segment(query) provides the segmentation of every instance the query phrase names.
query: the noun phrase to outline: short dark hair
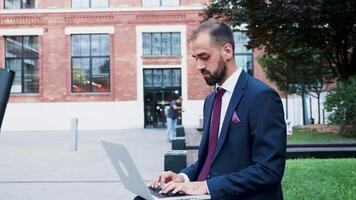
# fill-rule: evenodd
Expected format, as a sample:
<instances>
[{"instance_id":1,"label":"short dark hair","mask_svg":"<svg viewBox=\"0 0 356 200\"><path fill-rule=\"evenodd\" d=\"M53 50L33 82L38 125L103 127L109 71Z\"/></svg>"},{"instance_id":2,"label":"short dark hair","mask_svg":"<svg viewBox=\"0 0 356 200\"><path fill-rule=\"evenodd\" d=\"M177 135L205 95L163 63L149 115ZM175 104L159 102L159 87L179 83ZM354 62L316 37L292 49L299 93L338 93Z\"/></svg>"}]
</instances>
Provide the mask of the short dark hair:
<instances>
[{"instance_id":1,"label":"short dark hair","mask_svg":"<svg viewBox=\"0 0 356 200\"><path fill-rule=\"evenodd\" d=\"M229 25L224 22L220 20L212 19L208 19L210 20L205 21L198 26L192 33L190 38L190 42L191 41L197 40L196 39L200 33L204 32L208 32L211 39L212 44L217 47L221 47L226 44L229 43L232 47L234 52L235 48L234 39L232 30Z\"/></svg>"}]
</instances>

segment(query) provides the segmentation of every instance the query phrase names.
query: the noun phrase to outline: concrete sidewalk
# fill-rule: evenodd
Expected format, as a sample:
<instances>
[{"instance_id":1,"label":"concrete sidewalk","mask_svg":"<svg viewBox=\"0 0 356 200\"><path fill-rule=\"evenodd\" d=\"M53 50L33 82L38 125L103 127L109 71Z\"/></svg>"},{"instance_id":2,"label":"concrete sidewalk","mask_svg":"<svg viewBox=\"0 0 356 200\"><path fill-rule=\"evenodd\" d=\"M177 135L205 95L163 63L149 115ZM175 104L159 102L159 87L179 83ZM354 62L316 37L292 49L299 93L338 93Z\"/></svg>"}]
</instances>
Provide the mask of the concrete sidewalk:
<instances>
[{"instance_id":1,"label":"concrete sidewalk","mask_svg":"<svg viewBox=\"0 0 356 200\"><path fill-rule=\"evenodd\" d=\"M162 171L164 165L163 161L165 152L170 149L170 144L166 142L166 131L163 129L136 129L138 130L88 131L79 131L79 137L78 152L70 151L70 137L69 132L2 132L0 135L0 200L76 200L80 199L91 200L117 200L132 199L135 195L125 190L103 148L99 139L110 139L119 141L127 144L129 150L146 182L148 182Z\"/></svg>"}]
</instances>

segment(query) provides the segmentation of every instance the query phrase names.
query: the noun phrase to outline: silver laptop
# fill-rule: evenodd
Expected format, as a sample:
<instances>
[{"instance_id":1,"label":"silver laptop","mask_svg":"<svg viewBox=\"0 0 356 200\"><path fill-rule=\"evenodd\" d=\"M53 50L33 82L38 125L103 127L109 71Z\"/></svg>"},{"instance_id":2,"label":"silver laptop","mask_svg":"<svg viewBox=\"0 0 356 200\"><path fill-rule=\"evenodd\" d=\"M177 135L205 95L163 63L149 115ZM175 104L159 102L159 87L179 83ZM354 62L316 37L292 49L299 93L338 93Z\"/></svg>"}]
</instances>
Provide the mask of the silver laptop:
<instances>
[{"instance_id":1,"label":"silver laptop","mask_svg":"<svg viewBox=\"0 0 356 200\"><path fill-rule=\"evenodd\" d=\"M125 145L114 141L102 140L102 143L110 159L122 182L125 188L135 194L147 200L161 199L168 200L191 200L210 199L210 195L198 195L176 194L158 194L159 190L147 187L147 186L132 159Z\"/></svg>"}]
</instances>

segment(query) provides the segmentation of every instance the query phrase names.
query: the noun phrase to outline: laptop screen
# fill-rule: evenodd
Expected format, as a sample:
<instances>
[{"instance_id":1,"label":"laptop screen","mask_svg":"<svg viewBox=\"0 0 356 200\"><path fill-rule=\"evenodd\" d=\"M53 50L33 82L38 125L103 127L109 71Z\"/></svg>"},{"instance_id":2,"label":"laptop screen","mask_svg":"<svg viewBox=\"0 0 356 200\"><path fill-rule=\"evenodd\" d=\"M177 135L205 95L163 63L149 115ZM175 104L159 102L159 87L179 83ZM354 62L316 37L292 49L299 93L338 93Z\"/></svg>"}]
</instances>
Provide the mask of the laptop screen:
<instances>
[{"instance_id":1,"label":"laptop screen","mask_svg":"<svg viewBox=\"0 0 356 200\"><path fill-rule=\"evenodd\" d=\"M8 69L0 69L0 131L5 112L6 107L10 93L11 87L14 77L15 73L12 71Z\"/></svg>"}]
</instances>

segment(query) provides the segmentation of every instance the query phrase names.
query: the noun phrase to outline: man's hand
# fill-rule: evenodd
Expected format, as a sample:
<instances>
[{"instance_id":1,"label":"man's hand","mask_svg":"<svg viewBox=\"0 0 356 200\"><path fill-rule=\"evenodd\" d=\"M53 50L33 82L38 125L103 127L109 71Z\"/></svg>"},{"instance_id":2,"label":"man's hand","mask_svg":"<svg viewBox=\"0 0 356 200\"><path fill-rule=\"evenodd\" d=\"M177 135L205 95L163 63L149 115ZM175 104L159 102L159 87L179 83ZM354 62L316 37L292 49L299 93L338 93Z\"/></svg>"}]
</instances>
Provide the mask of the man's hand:
<instances>
[{"instance_id":1,"label":"man's hand","mask_svg":"<svg viewBox=\"0 0 356 200\"><path fill-rule=\"evenodd\" d=\"M184 183L172 181L163 186L162 189L160 193L168 193L172 191L173 194L180 192L187 194L195 195L206 194L208 193L205 181L191 182Z\"/></svg>"},{"instance_id":2,"label":"man's hand","mask_svg":"<svg viewBox=\"0 0 356 200\"><path fill-rule=\"evenodd\" d=\"M177 174L171 171L166 171L168 172L162 172L159 176L154 179L150 185L150 187L155 188L159 187L159 186L163 188L166 183L171 182L183 183L185 181L183 176Z\"/></svg>"}]
</instances>

